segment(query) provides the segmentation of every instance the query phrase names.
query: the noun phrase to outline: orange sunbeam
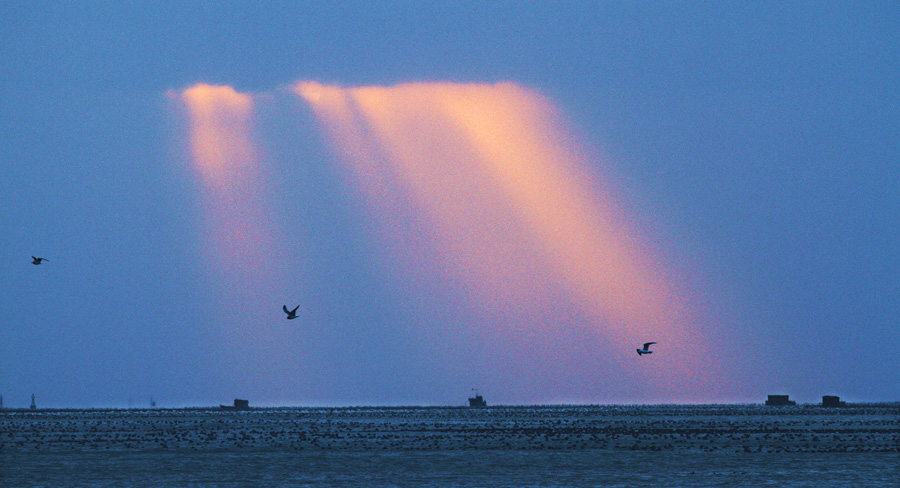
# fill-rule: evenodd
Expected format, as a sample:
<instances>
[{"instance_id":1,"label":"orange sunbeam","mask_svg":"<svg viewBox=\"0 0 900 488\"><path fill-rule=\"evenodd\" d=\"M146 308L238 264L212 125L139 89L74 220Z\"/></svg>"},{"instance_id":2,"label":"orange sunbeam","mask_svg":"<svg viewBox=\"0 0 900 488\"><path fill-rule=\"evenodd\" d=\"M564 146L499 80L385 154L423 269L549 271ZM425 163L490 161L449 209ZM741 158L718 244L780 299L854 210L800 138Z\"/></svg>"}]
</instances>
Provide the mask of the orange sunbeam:
<instances>
[{"instance_id":1,"label":"orange sunbeam","mask_svg":"<svg viewBox=\"0 0 900 488\"><path fill-rule=\"evenodd\" d=\"M583 159L558 127L550 122L553 106L537 94L511 83L492 84L413 83L387 87L341 88L302 81L293 87L314 109L357 174L363 188L374 200L384 200L387 193L400 189L411 195L436 229L450 272L462 278L479 300L497 307L538 307L556 286L566 288L570 299L599 324L604 335L623 349L650 339L666 343L679 358L678 364L647 372L677 392L687 384L709 386L718 375L713 360L708 358L702 331L694 322L688 298L632 229L625 225L626 217L610 196L601 195L592 184Z\"/></svg>"},{"instance_id":2,"label":"orange sunbeam","mask_svg":"<svg viewBox=\"0 0 900 488\"><path fill-rule=\"evenodd\" d=\"M325 130L331 139L342 141L338 148L344 159L356 163L351 166L356 180L366 185L365 190L366 194L374 195L380 192L390 193L392 185L391 177L377 155L377 148L364 135L364 130L355 112L352 99L347 92L339 88L314 82L302 82L295 85L295 92L310 102ZM388 198L380 198L380 202L386 202Z\"/></svg>"},{"instance_id":3,"label":"orange sunbeam","mask_svg":"<svg viewBox=\"0 0 900 488\"><path fill-rule=\"evenodd\" d=\"M484 239L475 239L475 232L487 236L484 219L466 218L478 213L475 201L467 201L461 193L454 194L454 187L464 190L473 186L476 182L467 172L451 167L451 159L458 163L461 158L454 155L451 147L428 143L410 153L400 156L396 153L403 150L403 145L385 143L370 136L368 126L373 121L360 117L359 108L365 101L360 100L359 93L312 82L304 82L295 85L295 91L309 101L332 140L341 142L335 145L343 159L348 161L353 176L365 194L369 196L383 215L390 215L393 223L387 233L409 245L415 245L416 239L410 235L417 222L424 219L440 229L446 245L459 249L438 257L452 262L445 263L449 271L460 268L473 269L486 266L497 269L496 251L504 246L503 242L497 242L493 249L483 249ZM426 212L411 211L405 193L425 208ZM430 168L421 167L418 163L427 153L433 163ZM483 205L480 213L491 212L492 205ZM407 255L428 251L418 247L415 253L398 251ZM506 239L506 243L516 243L522 239ZM428 177L428 171L432 173L441 172L435 177ZM463 252L462 246L477 245ZM415 134L414 128L409 128L408 133ZM495 288L502 284L495 281Z\"/></svg>"},{"instance_id":4,"label":"orange sunbeam","mask_svg":"<svg viewBox=\"0 0 900 488\"><path fill-rule=\"evenodd\" d=\"M438 229L446 249L443 253L453 270L462 275L470 287L482 287L481 296L493 299L512 296L527 289L520 284L529 280L535 288L540 280L528 265L529 244L518 227L505 222L509 212L506 202L494 190L481 163L471 152L452 122L440 117L423 117L420 108L427 107L432 94L427 90L409 93L405 100L409 104L407 109L398 109L390 88L359 88L350 92L377 145L392 164L399 181L415 198ZM473 278L470 270L490 271L479 274Z\"/></svg>"},{"instance_id":5,"label":"orange sunbeam","mask_svg":"<svg viewBox=\"0 0 900 488\"><path fill-rule=\"evenodd\" d=\"M285 295L280 287L284 280L281 269L276 266L279 237L274 226L269 182L260 158L260 150L254 136L255 100L250 95L238 92L231 87L199 84L178 92L178 99L183 105L188 124L189 161L200 190L201 254L199 258L206 266L216 286L211 291L219 300L214 324L221 328L214 332L212 354L221 364L221 385L247 395L271 399L281 387L280 382L296 370L297 350L287 348L276 328L268 326L272 319L283 317L279 297Z\"/></svg>"},{"instance_id":6,"label":"orange sunbeam","mask_svg":"<svg viewBox=\"0 0 900 488\"><path fill-rule=\"evenodd\" d=\"M617 319L645 323L645 331L660 335L654 324L666 324L667 328L678 327L676 305L671 292L629 235L630 231L617 223L610 200L600 200L584 182L585 175L576 173L575 155L549 134L551 128L542 125L542 114L551 111L545 101L535 94L509 83L491 87L477 86L477 94L470 88L443 92L440 101L442 110L464 134L489 171L495 184L507 197L517 214L549 254L557 269L575 289L595 314L611 315Z\"/></svg>"},{"instance_id":7,"label":"orange sunbeam","mask_svg":"<svg viewBox=\"0 0 900 488\"><path fill-rule=\"evenodd\" d=\"M220 271L224 271L229 281L229 288L240 287L251 292L263 288L263 283L271 280L274 270L268 261L273 248L272 233L264 193L266 186L259 167L258 151L253 141L251 126L253 113L253 100L251 96L235 91L232 87L198 84L183 90L180 95L188 116L191 161L205 195L204 207L206 224L205 229L207 249Z\"/></svg>"},{"instance_id":8,"label":"orange sunbeam","mask_svg":"<svg viewBox=\"0 0 900 488\"><path fill-rule=\"evenodd\" d=\"M234 183L240 180L240 173L248 170L254 159L254 149L250 137L249 127L253 104L250 96L236 92L233 88L226 86L215 86L199 84L184 90L181 95L187 107L190 126L190 145L192 158L207 183L218 184Z\"/></svg>"}]
</instances>

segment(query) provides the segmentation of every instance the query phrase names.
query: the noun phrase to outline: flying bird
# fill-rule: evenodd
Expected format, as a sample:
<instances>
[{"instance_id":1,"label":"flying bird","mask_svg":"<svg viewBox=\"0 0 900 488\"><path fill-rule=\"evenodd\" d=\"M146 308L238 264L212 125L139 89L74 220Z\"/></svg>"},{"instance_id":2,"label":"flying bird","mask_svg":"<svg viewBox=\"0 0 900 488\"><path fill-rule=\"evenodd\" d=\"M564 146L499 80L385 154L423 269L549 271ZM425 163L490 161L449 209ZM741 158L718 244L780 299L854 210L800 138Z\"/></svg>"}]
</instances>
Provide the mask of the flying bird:
<instances>
[{"instance_id":1,"label":"flying bird","mask_svg":"<svg viewBox=\"0 0 900 488\"><path fill-rule=\"evenodd\" d=\"M655 342L649 342L644 344L642 349L638 349L636 350L639 356L643 355L644 354L652 354L653 351L650 351L649 348L652 345L657 343Z\"/></svg>"},{"instance_id":2,"label":"flying bird","mask_svg":"<svg viewBox=\"0 0 900 488\"><path fill-rule=\"evenodd\" d=\"M39 265L43 262L41 261L50 261L44 258L32 256L33 260L31 264L38 265Z\"/></svg>"},{"instance_id":3,"label":"flying bird","mask_svg":"<svg viewBox=\"0 0 900 488\"><path fill-rule=\"evenodd\" d=\"M299 305L292 310L288 310L285 305L283 305L283 309L284 311L287 315L287 319L289 320L297 318L297 316L296 312L299 307Z\"/></svg>"}]
</instances>

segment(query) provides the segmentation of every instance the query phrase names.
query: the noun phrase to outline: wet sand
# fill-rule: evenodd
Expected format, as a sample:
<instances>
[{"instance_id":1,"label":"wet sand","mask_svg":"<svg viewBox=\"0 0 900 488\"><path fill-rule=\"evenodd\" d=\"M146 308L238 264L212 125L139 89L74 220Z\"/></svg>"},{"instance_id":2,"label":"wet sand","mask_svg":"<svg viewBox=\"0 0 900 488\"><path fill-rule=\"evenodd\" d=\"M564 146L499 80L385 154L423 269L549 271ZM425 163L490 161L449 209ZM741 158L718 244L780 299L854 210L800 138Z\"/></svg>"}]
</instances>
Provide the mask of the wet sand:
<instances>
[{"instance_id":1,"label":"wet sand","mask_svg":"<svg viewBox=\"0 0 900 488\"><path fill-rule=\"evenodd\" d=\"M754 487L771 485L801 487L900 487L900 408L894 406L836 409L809 407L768 408L760 406L562 406L554 407L430 408L291 408L232 411L193 409L35 411L0 411L0 485L22 487L242 487L247 486L316 487L581 486L633 487L637 484L672 487Z\"/></svg>"},{"instance_id":2,"label":"wet sand","mask_svg":"<svg viewBox=\"0 0 900 488\"><path fill-rule=\"evenodd\" d=\"M210 409L90 410L0 411L0 453L119 451L189 451L276 450L300 451L349 450L414 451L491 450L546 450L647 451L678 453L723 452L742 453L900 453L900 405L828 409L811 406L786 407L738 406L576 406L461 408L285 408L226 411Z\"/></svg>"}]
</instances>

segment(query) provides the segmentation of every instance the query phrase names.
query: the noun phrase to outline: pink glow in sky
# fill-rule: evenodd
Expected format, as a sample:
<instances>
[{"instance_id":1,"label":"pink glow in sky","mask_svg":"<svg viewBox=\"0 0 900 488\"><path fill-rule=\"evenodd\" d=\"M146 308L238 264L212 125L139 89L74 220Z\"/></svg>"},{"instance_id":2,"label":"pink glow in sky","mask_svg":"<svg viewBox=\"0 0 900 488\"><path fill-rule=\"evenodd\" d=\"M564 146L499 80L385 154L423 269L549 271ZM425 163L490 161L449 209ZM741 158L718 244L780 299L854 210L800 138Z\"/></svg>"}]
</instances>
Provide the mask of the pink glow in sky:
<instances>
[{"instance_id":1,"label":"pink glow in sky","mask_svg":"<svg viewBox=\"0 0 900 488\"><path fill-rule=\"evenodd\" d=\"M721 372L714 365L702 330L698 328L687 297L670 272L628 222L613 196L599 191L580 154L584 153L558 125L555 108L540 94L512 83L491 84L413 83L387 87L344 88L312 82L295 83L294 91L311 105L362 190L378 208L394 212L384 220L397 231L402 226L398 219L404 210L422 216L435 235L447 274L469 291L471 297L487 308L531 310L536 317L557 299L559 290L590 319L585 325L624 352L650 339L666 345L667 354L678 359L644 371L645 377L673 390L714 388ZM544 323L523 321L520 326L541 328L540 335L555 334ZM403 209L404 198L412 200L414 208Z\"/></svg>"},{"instance_id":2,"label":"pink glow in sky","mask_svg":"<svg viewBox=\"0 0 900 488\"><path fill-rule=\"evenodd\" d=\"M249 95L237 92L231 87L199 84L184 90L181 94L189 120L189 141L192 166L203 191L204 231L206 242L216 262L228 266L232 277L238 276L236 285L245 286L259 285L261 280L271 279L272 267L267 262L267 253L271 253L274 236L267 223L270 217L265 193L266 185L259 163L259 153L252 131L253 101Z\"/></svg>"},{"instance_id":3,"label":"pink glow in sky","mask_svg":"<svg viewBox=\"0 0 900 488\"><path fill-rule=\"evenodd\" d=\"M210 309L208 328L220 331L212 342L214 352L222 366L222 375L245 375L252 371L254 387L273 390L291 370L297 370L293 362L302 357L296 349L278 347L278 329L266 326L275 318L283 318L280 307L287 298L283 290L283 265L275 262L281 242L275 225L268 172L262 165L260 147L254 132L254 100L250 95L238 92L231 87L197 84L180 92L188 123L189 162L200 190L198 220L201 255L193 257L202 261L216 286L212 296L220 297L206 306ZM248 395L247 389L234 393ZM228 372L233 366L239 372Z\"/></svg>"},{"instance_id":4,"label":"pink glow in sky","mask_svg":"<svg viewBox=\"0 0 900 488\"><path fill-rule=\"evenodd\" d=\"M768 394L787 394L803 404L834 394L850 402L898 401L900 372L890 351L900 348L900 241L897 125L900 11L893 2L831 2L813 9L800 2L779 2L771 8L737 2L601 2L520 2L509 3L411 2L387 10L382 2L224 2L209 8L181 2L3 2L0 140L4 319L0 340L0 391L7 407L28 407L33 392L40 407L139 405L154 396L161 406L217 405L245 395L253 405L460 405L475 386L492 405L561 402L762 402ZM634 350L646 341L658 341L654 355L639 358ZM298 320L285 320L281 305L301 306ZM50 260L40 267L29 264L32 254Z\"/></svg>"}]
</instances>

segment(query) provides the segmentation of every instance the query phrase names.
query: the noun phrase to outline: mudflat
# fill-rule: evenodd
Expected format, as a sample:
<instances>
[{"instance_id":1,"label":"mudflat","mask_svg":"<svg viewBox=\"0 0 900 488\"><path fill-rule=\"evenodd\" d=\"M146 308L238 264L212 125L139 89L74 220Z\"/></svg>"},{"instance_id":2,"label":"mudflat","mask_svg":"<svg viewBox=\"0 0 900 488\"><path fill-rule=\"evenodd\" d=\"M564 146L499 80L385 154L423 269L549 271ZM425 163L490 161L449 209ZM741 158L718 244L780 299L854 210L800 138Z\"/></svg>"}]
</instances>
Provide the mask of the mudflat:
<instances>
[{"instance_id":1,"label":"mudflat","mask_svg":"<svg viewBox=\"0 0 900 488\"><path fill-rule=\"evenodd\" d=\"M282 450L380 450L413 451L469 449L647 451L688 452L900 452L900 405L867 406L829 409L814 406L768 407L753 405L664 405L660 406L560 406L465 408L420 407L292 408L253 409L246 411L226 411L211 409L86 410L4 411L0 414L0 452L121 451L191 450L205 451L271 449Z\"/></svg>"}]
</instances>

